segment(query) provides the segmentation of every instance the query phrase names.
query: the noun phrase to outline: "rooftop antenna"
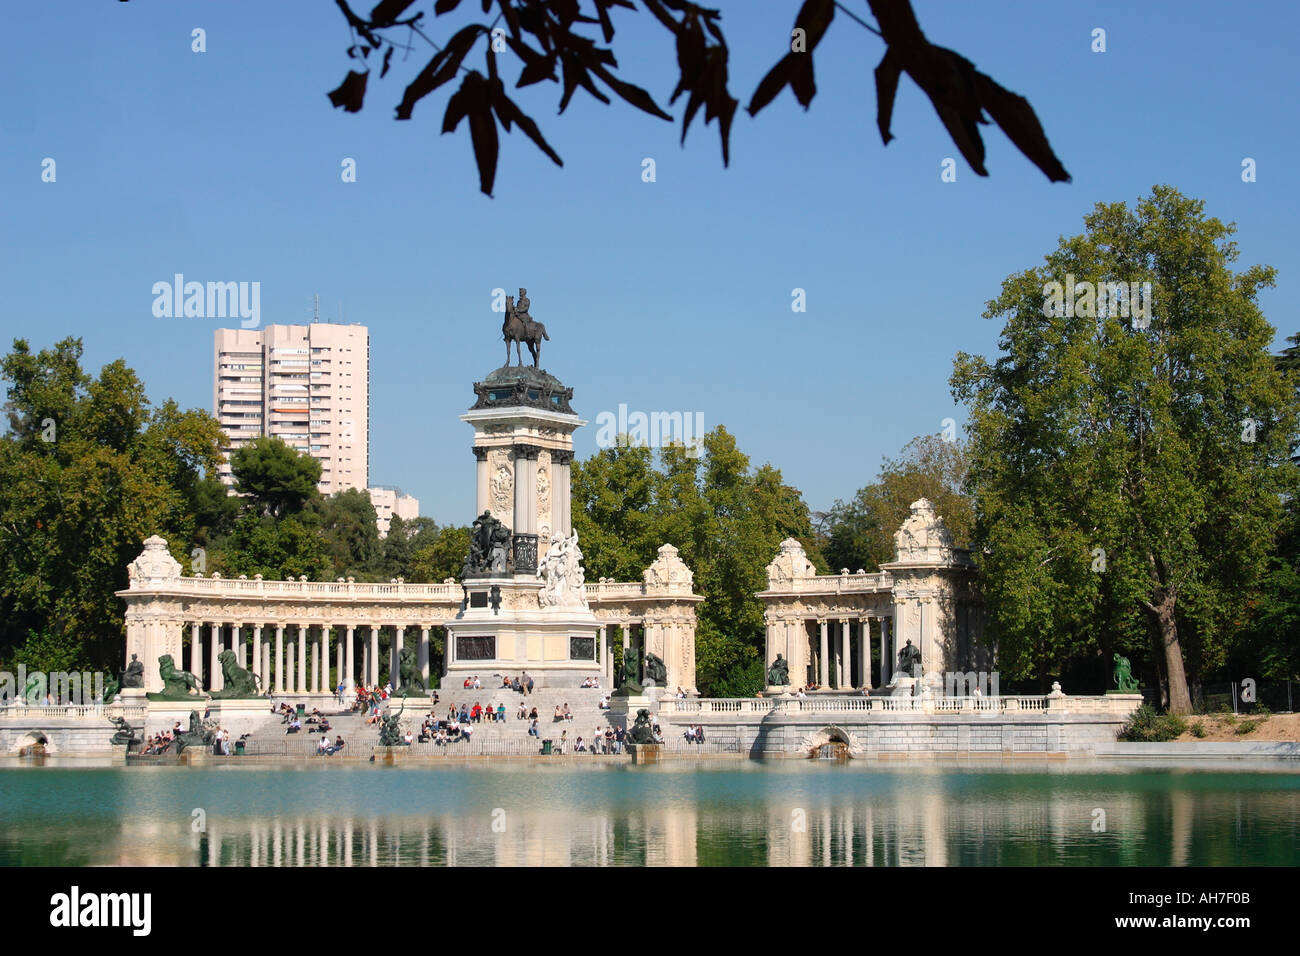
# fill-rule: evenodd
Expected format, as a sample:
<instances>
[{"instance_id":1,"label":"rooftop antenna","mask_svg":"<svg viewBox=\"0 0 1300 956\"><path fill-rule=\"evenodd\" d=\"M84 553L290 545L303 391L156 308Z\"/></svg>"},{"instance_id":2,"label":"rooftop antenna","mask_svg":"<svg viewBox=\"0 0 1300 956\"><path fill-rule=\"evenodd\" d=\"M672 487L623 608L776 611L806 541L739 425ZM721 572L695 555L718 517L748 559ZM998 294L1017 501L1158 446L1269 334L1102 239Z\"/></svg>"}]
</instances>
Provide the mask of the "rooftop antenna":
<instances>
[{"instance_id":1,"label":"rooftop antenna","mask_svg":"<svg viewBox=\"0 0 1300 956\"><path fill-rule=\"evenodd\" d=\"M314 294L313 319L313 324L319 323L319 294Z\"/></svg>"}]
</instances>

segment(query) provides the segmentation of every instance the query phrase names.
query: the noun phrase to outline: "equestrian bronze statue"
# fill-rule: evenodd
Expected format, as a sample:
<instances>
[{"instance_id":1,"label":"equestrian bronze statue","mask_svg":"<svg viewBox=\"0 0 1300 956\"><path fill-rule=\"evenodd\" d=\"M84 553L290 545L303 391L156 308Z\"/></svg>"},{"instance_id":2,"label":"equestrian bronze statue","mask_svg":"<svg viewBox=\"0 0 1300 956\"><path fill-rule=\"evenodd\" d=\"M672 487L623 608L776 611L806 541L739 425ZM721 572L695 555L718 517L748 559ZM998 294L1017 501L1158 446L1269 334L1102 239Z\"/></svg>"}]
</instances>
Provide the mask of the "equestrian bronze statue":
<instances>
[{"instance_id":1,"label":"equestrian bronze statue","mask_svg":"<svg viewBox=\"0 0 1300 956\"><path fill-rule=\"evenodd\" d=\"M532 355L534 368L539 367L541 340L550 340L543 323L533 321L529 313L530 301L526 294L526 289L520 287L518 303L511 295L506 297L507 306L503 328L507 359L506 366L510 366L510 349L513 342L520 365L522 367L522 358L520 343L526 344Z\"/></svg>"}]
</instances>

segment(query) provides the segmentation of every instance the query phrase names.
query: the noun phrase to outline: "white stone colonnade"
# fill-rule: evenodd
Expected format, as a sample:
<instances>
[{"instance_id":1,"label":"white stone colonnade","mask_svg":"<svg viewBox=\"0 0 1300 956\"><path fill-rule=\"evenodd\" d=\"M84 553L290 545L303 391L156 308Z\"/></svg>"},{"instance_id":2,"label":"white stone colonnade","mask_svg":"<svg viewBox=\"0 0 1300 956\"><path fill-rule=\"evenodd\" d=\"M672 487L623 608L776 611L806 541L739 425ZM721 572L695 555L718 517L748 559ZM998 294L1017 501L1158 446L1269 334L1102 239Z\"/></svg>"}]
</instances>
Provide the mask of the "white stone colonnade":
<instances>
[{"instance_id":1,"label":"white stone colonnade","mask_svg":"<svg viewBox=\"0 0 1300 956\"><path fill-rule=\"evenodd\" d=\"M972 589L973 567L966 549L954 547L947 529L927 499L912 503L910 515L895 536L896 558L874 573L844 569L838 574L818 574L800 542L792 538L782 542L780 552L767 568L768 588L757 595L765 604L767 667L781 655L788 664L790 686L842 690L890 685L900 650L909 642L921 652L921 674L928 675L969 668L986 660L987 651L977 645L983 622L982 607ZM872 663L874 648L879 648L877 665Z\"/></svg>"},{"instance_id":2,"label":"white stone colonnade","mask_svg":"<svg viewBox=\"0 0 1300 956\"><path fill-rule=\"evenodd\" d=\"M177 668L192 671L206 692L223 687L218 654L230 649L259 679L264 694L314 696L333 694L340 677L348 687L379 683L381 630L389 635L389 675L399 685L396 662L404 643L415 643L417 664L428 683L436 631L459 613L465 593L455 581L433 584L332 582L184 576L162 537L152 536L129 569L129 588L116 593L126 603L126 662L135 654L145 666L145 691L162 690L158 658L169 654ZM644 652L656 653L666 662L669 689L695 690L695 605L704 599L692 593L692 574L670 544L664 546L639 583L604 581L585 585L589 603L601 626L598 655L605 688L614 686L612 649L619 627L624 637L636 627ZM455 648L444 648L441 674L454 656ZM337 671L331 680L331 646Z\"/></svg>"}]
</instances>

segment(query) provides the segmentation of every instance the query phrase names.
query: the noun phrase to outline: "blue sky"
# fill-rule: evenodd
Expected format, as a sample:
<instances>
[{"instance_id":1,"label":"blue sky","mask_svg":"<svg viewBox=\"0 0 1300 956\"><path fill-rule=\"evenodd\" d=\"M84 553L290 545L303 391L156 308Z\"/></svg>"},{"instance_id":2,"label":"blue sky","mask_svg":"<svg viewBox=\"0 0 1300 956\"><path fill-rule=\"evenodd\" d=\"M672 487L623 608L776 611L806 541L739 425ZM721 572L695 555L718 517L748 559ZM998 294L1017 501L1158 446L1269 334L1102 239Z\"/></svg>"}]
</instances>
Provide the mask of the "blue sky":
<instances>
[{"instance_id":1,"label":"blue sky","mask_svg":"<svg viewBox=\"0 0 1300 956\"><path fill-rule=\"evenodd\" d=\"M873 73L883 42L841 14L815 56L819 95L805 113L788 91L756 118L737 114L729 170L722 167L716 127L696 124L680 149L680 126L578 93L564 116L555 116L559 87L541 83L516 96L566 162L557 169L519 133L504 135L494 199L480 195L467 132L440 136L444 90L419 103L410 123L392 120L404 87L432 53L422 42L381 81L374 75L361 114L333 110L326 97L349 69L347 28L333 4L298 2L82 2L14 6L1 39L6 97L0 128L1 337L46 346L67 334L83 337L89 368L123 356L144 378L150 396L210 410L214 319L153 317L151 285L172 278L260 281L263 324L308 321L316 292L325 318L365 322L371 329L371 482L401 485L439 522L467 522L475 506L471 428L457 419L474 400L470 384L501 364L500 315L491 311L492 289L528 286L534 317L549 327L542 365L575 389L574 406L591 424L576 436L580 457L595 451L596 415L626 403L631 410L701 412L706 428L725 424L755 463L770 462L820 510L874 479L883 458L950 417L965 421L946 384L957 350L993 354L998 326L979 317L1005 275L1037 264L1097 201L1134 200L1162 182L1207 201L1209 213L1239 225L1240 266L1263 261L1279 268L1279 285L1261 300L1279 339L1300 329L1293 291L1300 273L1294 233L1298 186L1285 164L1299 153L1292 62L1300 5L1263 2L1247 14L1213 3L914 3L923 30L1032 103L1074 182L1051 185L992 125L984 129L990 178L976 177L956 152L924 95L904 77L887 148L876 133ZM718 0L731 50L731 91L743 103L785 48L796 0ZM666 102L676 80L672 40L647 14L615 11L620 74ZM445 37L467 18L459 13L429 25L430 36ZM1257 160L1258 182L1241 182L1242 157ZM940 181L943 158L957 157L957 182ZM1106 29L1107 52L1090 52L1093 28ZM356 159L357 183L341 182L343 158ZM57 182L41 182L43 158L56 159ZM792 289L806 290L807 312L791 312ZM191 52L193 28L206 30L206 53ZM656 182L641 181L645 157L656 160ZM868 19L865 0L845 0Z\"/></svg>"}]
</instances>

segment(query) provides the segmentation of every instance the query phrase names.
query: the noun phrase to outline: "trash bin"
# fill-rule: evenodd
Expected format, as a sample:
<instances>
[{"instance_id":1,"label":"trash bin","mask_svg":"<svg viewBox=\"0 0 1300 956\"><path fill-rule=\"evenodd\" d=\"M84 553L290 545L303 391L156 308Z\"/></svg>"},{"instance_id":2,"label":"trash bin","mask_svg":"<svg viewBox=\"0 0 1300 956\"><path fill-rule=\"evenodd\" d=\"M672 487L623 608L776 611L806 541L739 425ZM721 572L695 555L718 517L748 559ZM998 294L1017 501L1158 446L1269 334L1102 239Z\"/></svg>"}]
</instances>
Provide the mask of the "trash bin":
<instances>
[{"instance_id":1,"label":"trash bin","mask_svg":"<svg viewBox=\"0 0 1300 956\"><path fill-rule=\"evenodd\" d=\"M301 703L298 703L296 709L297 715L299 719L303 718L305 714L305 704Z\"/></svg>"},{"instance_id":2,"label":"trash bin","mask_svg":"<svg viewBox=\"0 0 1300 956\"><path fill-rule=\"evenodd\" d=\"M240 756L245 755L245 740L236 740L234 751L235 755Z\"/></svg>"},{"instance_id":3,"label":"trash bin","mask_svg":"<svg viewBox=\"0 0 1300 956\"><path fill-rule=\"evenodd\" d=\"M552 739L544 739L542 742L542 755L552 755L552 746L553 742Z\"/></svg>"}]
</instances>

